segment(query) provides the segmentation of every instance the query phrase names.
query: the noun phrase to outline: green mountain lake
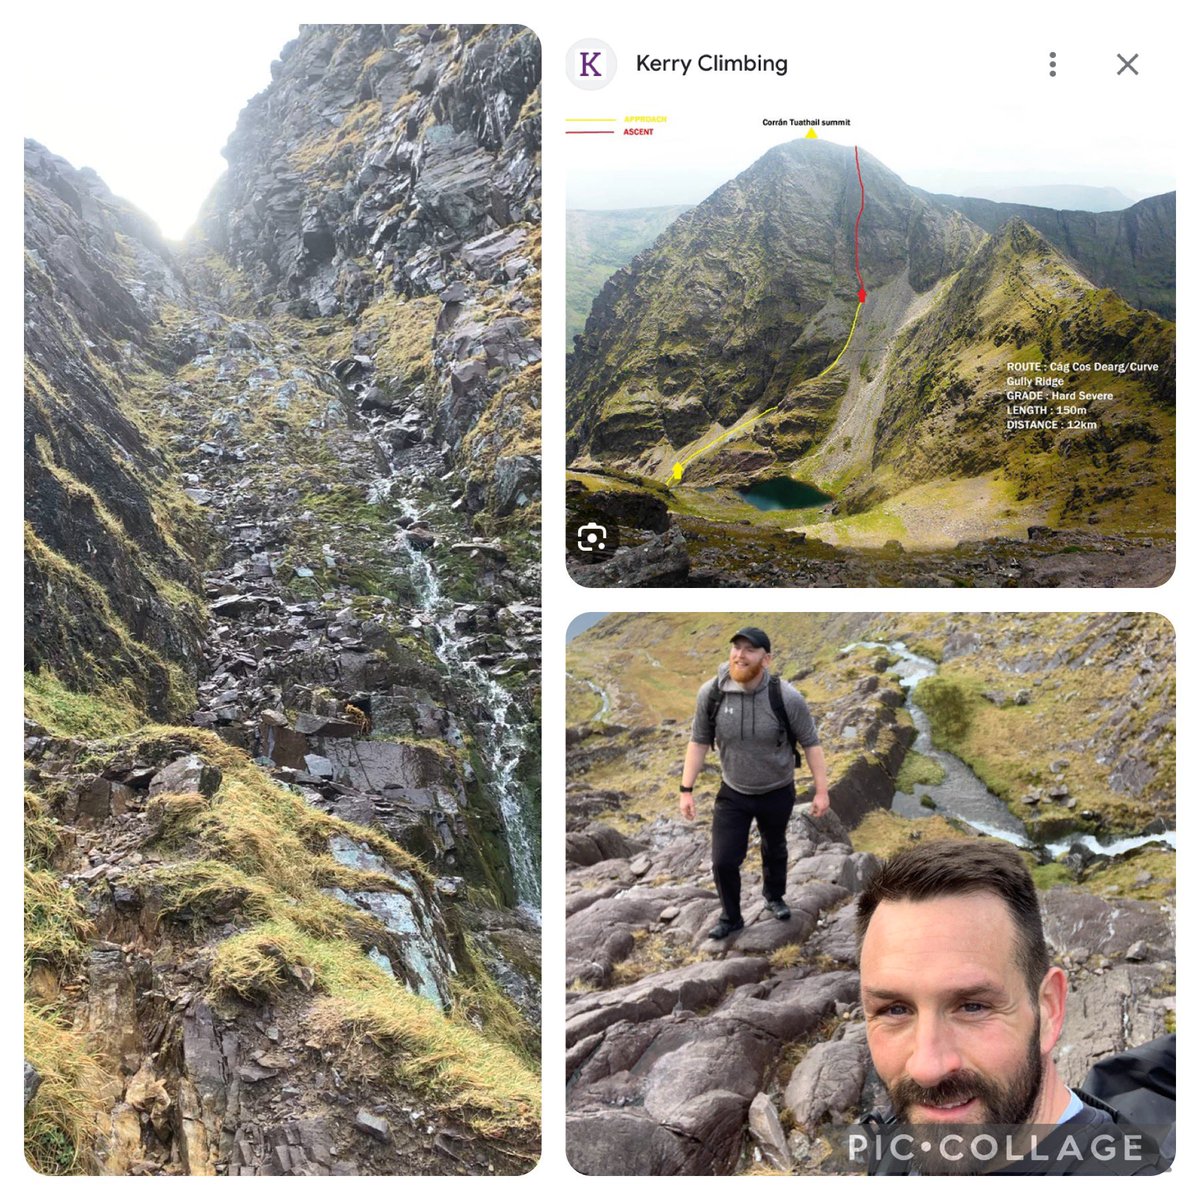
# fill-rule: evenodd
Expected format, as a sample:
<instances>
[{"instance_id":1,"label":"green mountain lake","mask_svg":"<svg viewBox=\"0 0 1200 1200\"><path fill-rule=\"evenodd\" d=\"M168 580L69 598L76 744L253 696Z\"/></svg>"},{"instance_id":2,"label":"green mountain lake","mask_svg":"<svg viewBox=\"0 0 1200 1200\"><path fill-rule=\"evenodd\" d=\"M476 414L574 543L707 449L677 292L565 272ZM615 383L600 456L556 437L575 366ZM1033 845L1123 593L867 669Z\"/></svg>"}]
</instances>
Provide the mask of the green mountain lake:
<instances>
[{"instance_id":1,"label":"green mountain lake","mask_svg":"<svg viewBox=\"0 0 1200 1200\"><path fill-rule=\"evenodd\" d=\"M789 510L819 507L834 498L809 484L786 477L779 477L737 489L742 498L761 511Z\"/></svg>"}]
</instances>

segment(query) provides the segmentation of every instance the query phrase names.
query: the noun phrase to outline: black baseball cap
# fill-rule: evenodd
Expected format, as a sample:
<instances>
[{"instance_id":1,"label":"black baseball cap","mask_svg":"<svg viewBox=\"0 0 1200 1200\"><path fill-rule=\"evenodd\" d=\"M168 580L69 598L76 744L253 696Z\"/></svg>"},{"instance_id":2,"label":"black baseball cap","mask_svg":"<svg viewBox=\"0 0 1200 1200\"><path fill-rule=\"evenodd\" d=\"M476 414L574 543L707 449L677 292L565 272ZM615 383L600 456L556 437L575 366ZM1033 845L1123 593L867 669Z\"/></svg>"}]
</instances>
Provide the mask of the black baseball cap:
<instances>
[{"instance_id":1,"label":"black baseball cap","mask_svg":"<svg viewBox=\"0 0 1200 1200\"><path fill-rule=\"evenodd\" d=\"M770 653L771 647L769 636L762 629L755 627L743 627L736 632L730 640L731 644L739 638L746 638L756 647L764 650Z\"/></svg>"}]
</instances>

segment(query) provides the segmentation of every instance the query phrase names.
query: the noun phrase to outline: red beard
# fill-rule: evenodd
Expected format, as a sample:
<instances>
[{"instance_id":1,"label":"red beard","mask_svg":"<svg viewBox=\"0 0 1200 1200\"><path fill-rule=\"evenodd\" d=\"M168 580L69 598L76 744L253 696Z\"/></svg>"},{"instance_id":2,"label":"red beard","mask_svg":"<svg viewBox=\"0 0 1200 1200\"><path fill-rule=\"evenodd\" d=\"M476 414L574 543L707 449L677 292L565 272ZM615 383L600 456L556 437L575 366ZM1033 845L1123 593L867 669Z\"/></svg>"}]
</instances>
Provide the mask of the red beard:
<instances>
[{"instance_id":1,"label":"red beard","mask_svg":"<svg viewBox=\"0 0 1200 1200\"><path fill-rule=\"evenodd\" d=\"M745 684L752 681L760 674L762 669L761 664L757 667L744 666L736 663L730 663L730 675L733 680L740 684Z\"/></svg>"}]
</instances>

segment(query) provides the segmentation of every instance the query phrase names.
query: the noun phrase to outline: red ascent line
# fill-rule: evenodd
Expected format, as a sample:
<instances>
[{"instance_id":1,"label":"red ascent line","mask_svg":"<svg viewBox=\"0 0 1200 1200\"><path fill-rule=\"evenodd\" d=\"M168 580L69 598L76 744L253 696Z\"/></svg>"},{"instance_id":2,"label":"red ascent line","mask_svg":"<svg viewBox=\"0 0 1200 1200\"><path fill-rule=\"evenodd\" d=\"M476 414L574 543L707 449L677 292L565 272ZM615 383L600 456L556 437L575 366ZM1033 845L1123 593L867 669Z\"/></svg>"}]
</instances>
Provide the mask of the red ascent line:
<instances>
[{"instance_id":1,"label":"red ascent line","mask_svg":"<svg viewBox=\"0 0 1200 1200\"><path fill-rule=\"evenodd\" d=\"M856 219L854 237L855 270L860 286L857 298L860 304L865 302L867 295L859 266L859 225L865 206L865 193L859 161L858 148L856 144L855 151L856 170L860 187L860 208Z\"/></svg>"},{"instance_id":2,"label":"red ascent line","mask_svg":"<svg viewBox=\"0 0 1200 1200\"><path fill-rule=\"evenodd\" d=\"M569 135L605 134L614 134L616 131L608 130L582 131L568 130L570 131L564 131Z\"/></svg>"}]
</instances>

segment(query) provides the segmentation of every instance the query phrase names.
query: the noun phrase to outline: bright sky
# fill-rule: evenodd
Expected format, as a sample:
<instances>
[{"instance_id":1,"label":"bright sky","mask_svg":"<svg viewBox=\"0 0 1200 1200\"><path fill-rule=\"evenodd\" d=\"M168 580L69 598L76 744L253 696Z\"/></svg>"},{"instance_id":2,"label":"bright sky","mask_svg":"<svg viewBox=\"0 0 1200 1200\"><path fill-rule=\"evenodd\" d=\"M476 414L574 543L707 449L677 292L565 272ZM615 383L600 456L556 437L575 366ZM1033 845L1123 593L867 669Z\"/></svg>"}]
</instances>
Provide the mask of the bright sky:
<instances>
[{"instance_id":1,"label":"bright sky","mask_svg":"<svg viewBox=\"0 0 1200 1200\"><path fill-rule=\"evenodd\" d=\"M298 30L299 21L246 3L233 20L220 16L214 6L162 7L157 16L146 14L124 19L109 5L97 5L76 15L45 3L25 18L24 45L48 47L46 53L24 54L22 132L78 167L91 166L112 190L150 216L168 238L180 239L194 221L201 204L227 165L220 154L245 103L270 83L270 64Z\"/></svg>"}]
</instances>

